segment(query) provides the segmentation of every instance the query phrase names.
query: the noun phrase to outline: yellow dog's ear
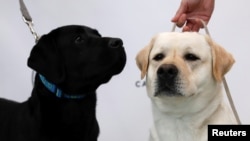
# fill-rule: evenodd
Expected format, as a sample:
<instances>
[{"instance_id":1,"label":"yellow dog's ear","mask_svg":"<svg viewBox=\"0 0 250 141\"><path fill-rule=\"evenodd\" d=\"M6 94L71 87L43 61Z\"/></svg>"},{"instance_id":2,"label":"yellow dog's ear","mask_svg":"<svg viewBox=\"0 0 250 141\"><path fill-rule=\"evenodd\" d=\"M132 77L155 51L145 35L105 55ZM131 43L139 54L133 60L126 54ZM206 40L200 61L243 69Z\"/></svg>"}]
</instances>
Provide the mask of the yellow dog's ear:
<instances>
[{"instance_id":1,"label":"yellow dog's ear","mask_svg":"<svg viewBox=\"0 0 250 141\"><path fill-rule=\"evenodd\" d=\"M212 52L213 66L213 75L215 79L216 80L220 82L225 74L230 70L235 61L232 55L228 52L222 47L213 41L212 41L210 37L207 37L208 43L210 44Z\"/></svg>"},{"instance_id":2,"label":"yellow dog's ear","mask_svg":"<svg viewBox=\"0 0 250 141\"><path fill-rule=\"evenodd\" d=\"M138 67L141 71L141 78L142 80L145 76L147 72L149 61L149 56L154 43L155 38L153 38L149 44L141 50L139 52L136 57L136 63Z\"/></svg>"}]
</instances>

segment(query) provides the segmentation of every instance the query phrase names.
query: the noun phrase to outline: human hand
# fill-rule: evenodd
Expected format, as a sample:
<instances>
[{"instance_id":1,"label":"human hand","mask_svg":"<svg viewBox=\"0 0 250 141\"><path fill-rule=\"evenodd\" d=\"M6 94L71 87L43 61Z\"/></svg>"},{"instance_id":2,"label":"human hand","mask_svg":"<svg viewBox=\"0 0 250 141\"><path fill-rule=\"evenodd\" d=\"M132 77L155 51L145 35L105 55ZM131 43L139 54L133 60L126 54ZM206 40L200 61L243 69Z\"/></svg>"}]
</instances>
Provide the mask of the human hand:
<instances>
[{"instance_id":1,"label":"human hand","mask_svg":"<svg viewBox=\"0 0 250 141\"><path fill-rule=\"evenodd\" d=\"M175 23L179 27L183 27L183 31L196 31L198 32L200 28L203 28L203 25L200 20L202 20L206 23L208 23L212 15L214 8L214 0L182 0L180 6L175 15L172 19L171 21Z\"/></svg>"}]
</instances>

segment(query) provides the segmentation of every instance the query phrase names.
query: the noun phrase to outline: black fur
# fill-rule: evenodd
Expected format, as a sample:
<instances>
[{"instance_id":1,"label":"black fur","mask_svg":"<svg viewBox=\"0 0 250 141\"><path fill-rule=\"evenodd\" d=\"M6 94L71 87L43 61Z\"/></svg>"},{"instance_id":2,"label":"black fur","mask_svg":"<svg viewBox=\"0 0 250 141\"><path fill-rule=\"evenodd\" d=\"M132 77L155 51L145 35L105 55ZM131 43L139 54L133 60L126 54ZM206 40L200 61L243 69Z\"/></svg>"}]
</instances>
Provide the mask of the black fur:
<instances>
[{"instance_id":1,"label":"black fur","mask_svg":"<svg viewBox=\"0 0 250 141\"><path fill-rule=\"evenodd\" d=\"M34 46L28 59L28 66L37 72L34 87L31 96L27 101L20 103L4 99L0 99L0 141L76 141L97 141L99 130L95 109L96 109L96 90L100 85L109 81L113 75L119 74L124 68L126 61L126 57L123 45L122 40L117 38L101 37L98 31L85 26L71 25L58 28L46 35L42 36L38 43ZM49 82L54 84L65 93L84 96L84 98L73 99L61 97L60 98L46 88L39 77L41 73Z\"/></svg>"}]
</instances>

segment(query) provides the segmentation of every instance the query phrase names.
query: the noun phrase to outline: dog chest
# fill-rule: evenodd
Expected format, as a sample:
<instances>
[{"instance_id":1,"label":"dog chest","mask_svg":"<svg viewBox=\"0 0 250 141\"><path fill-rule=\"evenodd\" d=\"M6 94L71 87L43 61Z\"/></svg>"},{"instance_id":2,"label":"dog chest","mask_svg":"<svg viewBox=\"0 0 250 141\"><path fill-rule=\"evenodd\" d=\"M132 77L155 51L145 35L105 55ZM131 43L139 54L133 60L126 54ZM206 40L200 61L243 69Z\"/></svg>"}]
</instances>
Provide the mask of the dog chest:
<instances>
[{"instance_id":1,"label":"dog chest","mask_svg":"<svg viewBox=\"0 0 250 141\"><path fill-rule=\"evenodd\" d=\"M170 119L166 120L160 120L154 123L156 124L151 128L151 137L153 140L154 141L167 141L165 140L174 141L198 141L203 140L206 135L206 128L199 128L195 127L195 123L184 121L186 120L180 119Z\"/></svg>"}]
</instances>

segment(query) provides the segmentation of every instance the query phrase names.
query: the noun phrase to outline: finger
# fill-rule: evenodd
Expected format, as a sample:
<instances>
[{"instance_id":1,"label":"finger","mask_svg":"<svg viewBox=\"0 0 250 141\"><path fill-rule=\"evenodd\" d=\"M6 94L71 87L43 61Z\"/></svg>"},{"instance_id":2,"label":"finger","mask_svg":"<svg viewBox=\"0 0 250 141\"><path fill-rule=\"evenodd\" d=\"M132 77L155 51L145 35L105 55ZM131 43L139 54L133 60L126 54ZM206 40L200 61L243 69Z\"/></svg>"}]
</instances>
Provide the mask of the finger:
<instances>
[{"instance_id":1,"label":"finger","mask_svg":"<svg viewBox=\"0 0 250 141\"><path fill-rule=\"evenodd\" d=\"M187 22L186 24L183 28L184 33L185 32L188 31L192 31L193 27L193 26L192 22L188 21Z\"/></svg>"},{"instance_id":2,"label":"finger","mask_svg":"<svg viewBox=\"0 0 250 141\"><path fill-rule=\"evenodd\" d=\"M182 27L186 22L186 16L187 18L186 14L182 14L179 19L176 23L176 24L178 27Z\"/></svg>"},{"instance_id":3,"label":"finger","mask_svg":"<svg viewBox=\"0 0 250 141\"><path fill-rule=\"evenodd\" d=\"M171 23L172 22L176 23L178 20L180 16L181 15L176 15L171 19Z\"/></svg>"},{"instance_id":4,"label":"finger","mask_svg":"<svg viewBox=\"0 0 250 141\"><path fill-rule=\"evenodd\" d=\"M194 22L192 30L195 31L200 32L198 31L202 28L204 28L204 26L201 20L202 19L195 19ZM206 25L206 21L204 21L205 23Z\"/></svg>"},{"instance_id":5,"label":"finger","mask_svg":"<svg viewBox=\"0 0 250 141\"><path fill-rule=\"evenodd\" d=\"M199 24L194 24L191 30L197 32L199 32L200 28L201 28L203 27Z\"/></svg>"},{"instance_id":6,"label":"finger","mask_svg":"<svg viewBox=\"0 0 250 141\"><path fill-rule=\"evenodd\" d=\"M186 4L182 1L180 5L178 10L177 11L175 15L172 19L171 21L175 23L177 23L182 15L183 14L184 14L187 9L187 6L185 6Z\"/></svg>"},{"instance_id":7,"label":"finger","mask_svg":"<svg viewBox=\"0 0 250 141\"><path fill-rule=\"evenodd\" d=\"M182 30L182 32L187 32L191 30L188 26L184 26Z\"/></svg>"},{"instance_id":8,"label":"finger","mask_svg":"<svg viewBox=\"0 0 250 141\"><path fill-rule=\"evenodd\" d=\"M183 6L180 5L180 6L175 15L171 20L171 21L176 23L180 18L181 16L184 12Z\"/></svg>"}]
</instances>

